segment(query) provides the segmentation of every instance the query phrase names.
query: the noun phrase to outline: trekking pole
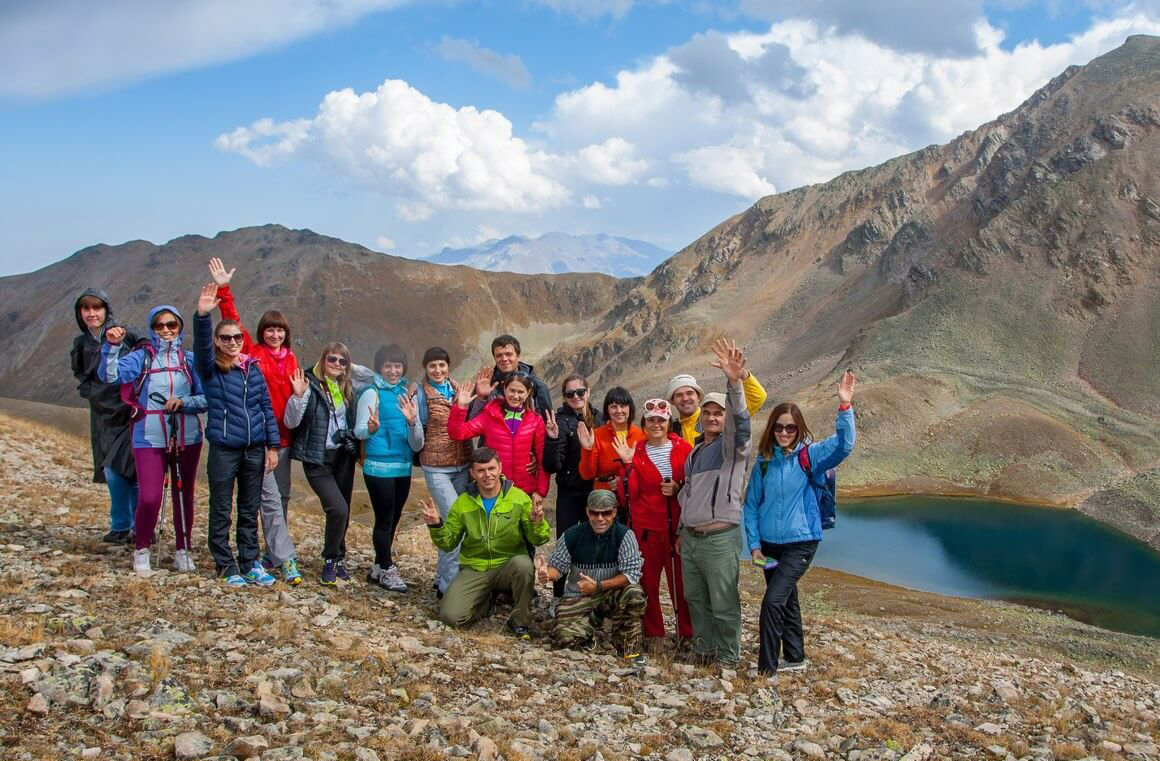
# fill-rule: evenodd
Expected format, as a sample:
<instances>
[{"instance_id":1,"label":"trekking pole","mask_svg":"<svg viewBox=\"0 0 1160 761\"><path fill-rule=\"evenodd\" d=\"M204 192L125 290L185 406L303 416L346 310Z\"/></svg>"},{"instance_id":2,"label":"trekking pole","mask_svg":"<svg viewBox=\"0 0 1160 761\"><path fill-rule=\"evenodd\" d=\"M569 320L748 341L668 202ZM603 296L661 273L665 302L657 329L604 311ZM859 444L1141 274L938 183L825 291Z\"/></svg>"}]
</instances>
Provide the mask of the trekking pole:
<instances>
[{"instance_id":1,"label":"trekking pole","mask_svg":"<svg viewBox=\"0 0 1160 761\"><path fill-rule=\"evenodd\" d=\"M164 529L166 503L170 482L170 470L169 466L172 432L166 446L166 463L163 469L163 476L162 495L157 524L150 544L151 550L151 565L154 570L160 568L160 550L164 543L161 540ZM163 406L168 400L159 392L152 392L149 396L150 400Z\"/></svg>"},{"instance_id":2,"label":"trekking pole","mask_svg":"<svg viewBox=\"0 0 1160 761\"><path fill-rule=\"evenodd\" d=\"M177 427L177 411L172 411L169 416L170 435L169 440L169 459L172 476L176 491L174 496L175 522L175 548L180 540L185 539L187 544L186 551L188 557L192 547L191 537L186 536L186 528L184 524L184 513L185 501L182 478L178 460L179 446Z\"/></svg>"}]
</instances>

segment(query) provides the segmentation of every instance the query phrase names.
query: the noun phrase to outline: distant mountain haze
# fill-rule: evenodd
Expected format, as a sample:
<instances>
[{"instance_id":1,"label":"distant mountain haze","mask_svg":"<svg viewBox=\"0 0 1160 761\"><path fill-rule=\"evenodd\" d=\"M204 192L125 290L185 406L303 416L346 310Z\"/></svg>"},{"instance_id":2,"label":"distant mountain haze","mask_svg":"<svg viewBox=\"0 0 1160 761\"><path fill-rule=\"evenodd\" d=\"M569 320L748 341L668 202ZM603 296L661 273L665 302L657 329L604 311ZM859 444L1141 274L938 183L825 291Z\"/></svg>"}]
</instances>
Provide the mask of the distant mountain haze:
<instances>
[{"instance_id":1,"label":"distant mountain haze","mask_svg":"<svg viewBox=\"0 0 1160 761\"><path fill-rule=\"evenodd\" d=\"M460 264L487 271L502 271L529 274L561 274L571 272L597 272L618 277L635 277L647 274L673 253L646 242L603 234L575 235L553 232L533 238L517 235L486 241L475 246L453 249L448 247L425 261L443 264Z\"/></svg>"}]
</instances>

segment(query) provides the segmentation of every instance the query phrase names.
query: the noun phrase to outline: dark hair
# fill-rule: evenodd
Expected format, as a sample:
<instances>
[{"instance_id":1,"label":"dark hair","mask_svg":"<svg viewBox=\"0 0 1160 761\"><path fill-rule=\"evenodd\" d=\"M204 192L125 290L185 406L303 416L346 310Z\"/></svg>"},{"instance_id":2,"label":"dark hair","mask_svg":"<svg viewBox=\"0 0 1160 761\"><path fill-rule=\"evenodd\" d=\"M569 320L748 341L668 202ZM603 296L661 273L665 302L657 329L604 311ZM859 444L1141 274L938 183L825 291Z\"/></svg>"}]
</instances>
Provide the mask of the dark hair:
<instances>
[{"instance_id":1,"label":"dark hair","mask_svg":"<svg viewBox=\"0 0 1160 761\"><path fill-rule=\"evenodd\" d=\"M518 357L521 353L521 347L519 342L514 336L507 334L503 334L492 340L491 347L491 351L494 356L494 351L498 348L505 346L513 346Z\"/></svg>"},{"instance_id":2,"label":"dark hair","mask_svg":"<svg viewBox=\"0 0 1160 761\"><path fill-rule=\"evenodd\" d=\"M447 362L449 366L452 362L447 351L441 347L431 347L426 350L422 359L422 364L424 368L431 362L441 360Z\"/></svg>"},{"instance_id":3,"label":"dark hair","mask_svg":"<svg viewBox=\"0 0 1160 761\"><path fill-rule=\"evenodd\" d=\"M214 353L215 365L220 372L227 372L232 369L235 364L235 360L226 356L219 348L215 341L213 348ZM235 320L229 319L223 319L214 326L213 337L216 339L224 328L236 326L239 330L242 329L241 323Z\"/></svg>"},{"instance_id":4,"label":"dark hair","mask_svg":"<svg viewBox=\"0 0 1160 761\"><path fill-rule=\"evenodd\" d=\"M99 308L108 310L108 307L105 301L96 295L89 294L80 297L77 302L77 308L87 307L91 309Z\"/></svg>"},{"instance_id":5,"label":"dark hair","mask_svg":"<svg viewBox=\"0 0 1160 761\"><path fill-rule=\"evenodd\" d=\"M407 361L406 354L402 347L396 343L381 345L374 355L374 370L377 374L381 369L384 363L391 362L396 362L402 364L404 375L407 371Z\"/></svg>"},{"instance_id":6,"label":"dark hair","mask_svg":"<svg viewBox=\"0 0 1160 761\"><path fill-rule=\"evenodd\" d=\"M791 451L803 440L812 440L812 435L807 426L802 412L798 405L788 402L783 402L774 407L769 416L760 440L759 449L760 454L767 458L771 457L776 441L774 434L774 424L780 416L787 413L791 415L797 427L797 433L789 448Z\"/></svg>"},{"instance_id":7,"label":"dark hair","mask_svg":"<svg viewBox=\"0 0 1160 761\"><path fill-rule=\"evenodd\" d=\"M628 417L629 425L635 417L636 411L635 403L629 391L623 387L617 386L609 390L605 395L602 408L605 420L610 422L609 409L612 404L625 405L629 406L629 413Z\"/></svg>"},{"instance_id":8,"label":"dark hair","mask_svg":"<svg viewBox=\"0 0 1160 761\"><path fill-rule=\"evenodd\" d=\"M591 392L589 388L589 398L586 400L582 419L591 431L595 426L594 416L590 401L591 397ZM573 373L564 378L561 387L561 395L566 389L568 384L574 381L580 381L586 389L590 387L586 377L577 373ZM567 404L567 398L563 397L565 406Z\"/></svg>"},{"instance_id":9,"label":"dark hair","mask_svg":"<svg viewBox=\"0 0 1160 761\"><path fill-rule=\"evenodd\" d=\"M471 465L480 464L486 464L498 459L498 453L493 449L485 446L476 448L472 453L470 461Z\"/></svg>"},{"instance_id":10,"label":"dark hair","mask_svg":"<svg viewBox=\"0 0 1160 761\"><path fill-rule=\"evenodd\" d=\"M288 321L280 311L276 310L267 310L261 317L257 325L257 341L259 344L266 345L264 335L265 331L269 328L281 328L285 333L283 345L289 350L291 342L291 332Z\"/></svg>"}]
</instances>

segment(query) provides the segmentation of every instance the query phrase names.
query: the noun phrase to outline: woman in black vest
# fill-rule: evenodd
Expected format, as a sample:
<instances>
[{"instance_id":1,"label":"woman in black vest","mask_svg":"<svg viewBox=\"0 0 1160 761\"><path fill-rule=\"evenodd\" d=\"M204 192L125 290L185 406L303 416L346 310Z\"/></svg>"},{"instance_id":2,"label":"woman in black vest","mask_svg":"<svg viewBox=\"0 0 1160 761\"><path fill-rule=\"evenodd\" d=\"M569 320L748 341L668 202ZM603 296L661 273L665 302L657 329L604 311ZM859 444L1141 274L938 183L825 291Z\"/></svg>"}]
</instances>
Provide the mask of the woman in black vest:
<instances>
[{"instance_id":1,"label":"woman in black vest","mask_svg":"<svg viewBox=\"0 0 1160 761\"><path fill-rule=\"evenodd\" d=\"M353 434L354 414L351 359L349 350L341 342L332 342L325 347L318 363L305 373L300 367L291 377L293 391L285 410L284 423L293 433L290 457L303 463L303 470L310 486L319 499L326 517L323 551L324 566L319 579L323 585L334 586L338 579L349 581L350 577L345 565L346 546L345 539L350 516L350 505L358 447Z\"/></svg>"}]
</instances>

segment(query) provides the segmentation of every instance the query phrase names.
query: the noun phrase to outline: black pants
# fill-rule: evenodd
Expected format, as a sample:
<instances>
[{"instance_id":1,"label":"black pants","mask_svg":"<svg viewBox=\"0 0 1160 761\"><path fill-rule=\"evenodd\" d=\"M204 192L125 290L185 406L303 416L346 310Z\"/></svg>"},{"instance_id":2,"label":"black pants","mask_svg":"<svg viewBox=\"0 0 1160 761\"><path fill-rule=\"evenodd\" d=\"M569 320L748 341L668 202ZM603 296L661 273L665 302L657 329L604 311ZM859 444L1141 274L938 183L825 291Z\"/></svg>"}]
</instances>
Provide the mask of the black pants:
<instances>
[{"instance_id":1,"label":"black pants","mask_svg":"<svg viewBox=\"0 0 1160 761\"><path fill-rule=\"evenodd\" d=\"M411 476L397 477L376 477L364 473L364 479L374 513L374 521L372 537L375 554L375 563L384 569L393 565L392 552L393 541L411 486Z\"/></svg>"},{"instance_id":2,"label":"black pants","mask_svg":"<svg viewBox=\"0 0 1160 761\"><path fill-rule=\"evenodd\" d=\"M565 531L575 525L586 521L586 506L588 493L568 493L558 492L556 506L556 538L558 542ZM553 597L563 597L566 579L562 577L553 582Z\"/></svg>"},{"instance_id":3,"label":"black pants","mask_svg":"<svg viewBox=\"0 0 1160 761\"><path fill-rule=\"evenodd\" d=\"M265 462L265 448L259 445L247 448L235 448L218 445L210 442L207 463L207 472L210 492L208 528L208 547L220 576L227 576L249 571L258 556L257 522L260 505ZM238 488L235 540L237 547L236 559L229 542L235 480Z\"/></svg>"},{"instance_id":4,"label":"black pants","mask_svg":"<svg viewBox=\"0 0 1160 761\"><path fill-rule=\"evenodd\" d=\"M762 553L767 557L778 561L778 567L764 572L767 585L761 604L759 632L760 638L758 669L763 675L777 672L779 653L784 654L784 660L797 662L804 659L804 635L797 589L797 583L807 570L818 548L818 540L779 545L761 542Z\"/></svg>"},{"instance_id":5,"label":"black pants","mask_svg":"<svg viewBox=\"0 0 1160 761\"><path fill-rule=\"evenodd\" d=\"M335 449L327 451L322 465L303 464L304 473L311 488L318 497L325 515L325 527L322 554L323 559L343 560L346 554L345 538L350 518L350 504L353 485L355 460L342 449Z\"/></svg>"}]
</instances>

